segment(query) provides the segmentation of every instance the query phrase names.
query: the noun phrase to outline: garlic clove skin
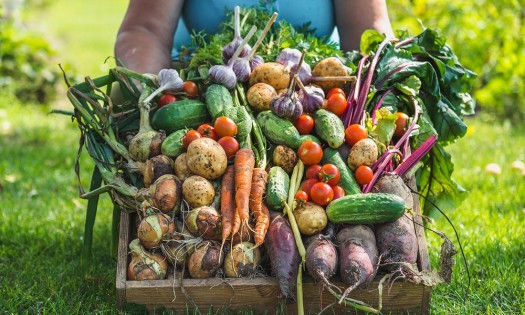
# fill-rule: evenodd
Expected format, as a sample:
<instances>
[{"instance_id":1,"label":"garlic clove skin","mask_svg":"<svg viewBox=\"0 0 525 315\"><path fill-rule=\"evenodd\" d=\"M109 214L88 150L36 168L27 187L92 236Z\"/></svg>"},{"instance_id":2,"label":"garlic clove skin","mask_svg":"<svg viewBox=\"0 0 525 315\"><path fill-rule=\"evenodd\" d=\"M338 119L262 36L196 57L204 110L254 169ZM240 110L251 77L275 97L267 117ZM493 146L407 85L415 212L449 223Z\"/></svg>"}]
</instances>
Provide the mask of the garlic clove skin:
<instances>
[{"instance_id":1,"label":"garlic clove skin","mask_svg":"<svg viewBox=\"0 0 525 315\"><path fill-rule=\"evenodd\" d=\"M252 71L258 66L264 63L265 62L262 56L258 55L254 55L250 60L250 66Z\"/></svg>"},{"instance_id":2,"label":"garlic clove skin","mask_svg":"<svg viewBox=\"0 0 525 315\"><path fill-rule=\"evenodd\" d=\"M251 69L250 64L248 60L244 58L240 58L234 61L233 62L232 69L236 76L238 82L243 82L243 83L248 81L251 73Z\"/></svg>"},{"instance_id":3,"label":"garlic clove skin","mask_svg":"<svg viewBox=\"0 0 525 315\"><path fill-rule=\"evenodd\" d=\"M303 107L304 112L310 113L322 107L324 100L325 95L323 90L319 87L312 85L308 85L310 86L305 86L305 89L300 89L298 93L298 98L301 103Z\"/></svg>"},{"instance_id":4,"label":"garlic clove skin","mask_svg":"<svg viewBox=\"0 0 525 315\"><path fill-rule=\"evenodd\" d=\"M224 86L230 90L234 89L237 83L237 78L234 72L231 67L226 66L222 65L215 65L210 68L209 72L209 76L212 82L224 85Z\"/></svg>"}]
</instances>

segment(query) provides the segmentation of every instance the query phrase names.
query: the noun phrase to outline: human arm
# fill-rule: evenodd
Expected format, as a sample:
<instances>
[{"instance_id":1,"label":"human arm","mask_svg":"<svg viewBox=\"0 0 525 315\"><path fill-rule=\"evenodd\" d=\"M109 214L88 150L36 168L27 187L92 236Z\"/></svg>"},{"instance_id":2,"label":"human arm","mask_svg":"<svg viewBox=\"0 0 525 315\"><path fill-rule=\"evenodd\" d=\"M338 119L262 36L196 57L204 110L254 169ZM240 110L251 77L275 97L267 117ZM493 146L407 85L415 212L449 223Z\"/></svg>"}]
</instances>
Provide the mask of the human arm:
<instances>
[{"instance_id":1,"label":"human arm","mask_svg":"<svg viewBox=\"0 0 525 315\"><path fill-rule=\"evenodd\" d=\"M128 8L122 23L119 29L115 45L115 57L126 67L136 72L143 73L157 73L164 68L170 68L171 64L171 51L173 43L173 38L181 12L184 0L130 0Z\"/></svg>"},{"instance_id":2,"label":"human arm","mask_svg":"<svg viewBox=\"0 0 525 315\"><path fill-rule=\"evenodd\" d=\"M339 32L341 49L346 51L351 50L358 50L362 33L367 29L374 29L384 34L388 37L394 37L387 10L386 0L334 0L335 16L336 24Z\"/></svg>"}]
</instances>

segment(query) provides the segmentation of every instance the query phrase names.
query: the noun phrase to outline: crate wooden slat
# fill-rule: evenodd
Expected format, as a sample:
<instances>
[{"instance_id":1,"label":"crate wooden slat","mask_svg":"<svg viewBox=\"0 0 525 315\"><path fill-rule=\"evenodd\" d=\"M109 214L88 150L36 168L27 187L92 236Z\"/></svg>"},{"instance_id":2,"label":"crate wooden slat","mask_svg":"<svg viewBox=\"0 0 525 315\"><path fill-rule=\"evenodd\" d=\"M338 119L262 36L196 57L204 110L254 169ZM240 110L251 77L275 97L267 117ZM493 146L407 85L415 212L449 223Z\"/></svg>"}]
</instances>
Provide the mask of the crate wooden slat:
<instances>
[{"instance_id":1,"label":"crate wooden slat","mask_svg":"<svg viewBox=\"0 0 525 315\"><path fill-rule=\"evenodd\" d=\"M183 279L182 286L178 275L174 278L172 274L166 280L150 281L127 281L126 276L128 261L128 245L130 241L132 222L132 215L122 212L120 224L120 234L116 284L118 304L120 308L129 303L146 305L150 310L158 306L180 311L184 311L195 306L201 311L208 311L212 305L214 310L226 309L239 310L268 311L272 313L276 310L279 304L279 289L275 278L270 277L266 278L246 279L242 278L230 279ZM409 313L425 314L429 313L432 289L423 285L398 281L389 289L385 287L383 291L382 304L384 313ZM318 313L323 307L335 301L332 295L326 291L321 294L319 286L306 276L303 284L305 313ZM419 248L418 257L418 266L420 270L430 270L430 265L424 231L420 217L415 214L414 219ZM378 277L371 284L368 289L356 289L349 297L368 303L374 307L378 306ZM354 309L335 305L334 309L339 313L345 312L356 313ZM291 315L296 312L296 304L289 304L285 307ZM414 193L415 202L413 212L420 213L417 197ZM342 287L346 285L334 282Z\"/></svg>"}]
</instances>

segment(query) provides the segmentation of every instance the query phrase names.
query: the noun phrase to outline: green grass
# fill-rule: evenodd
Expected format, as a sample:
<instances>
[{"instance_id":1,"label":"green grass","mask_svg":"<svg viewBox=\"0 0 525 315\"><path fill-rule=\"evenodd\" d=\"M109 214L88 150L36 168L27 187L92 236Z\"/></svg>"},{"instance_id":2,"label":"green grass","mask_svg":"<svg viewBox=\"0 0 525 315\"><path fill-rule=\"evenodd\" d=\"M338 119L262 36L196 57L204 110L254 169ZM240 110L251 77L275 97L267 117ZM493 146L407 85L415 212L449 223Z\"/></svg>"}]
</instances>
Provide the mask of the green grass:
<instances>
[{"instance_id":1,"label":"green grass","mask_svg":"<svg viewBox=\"0 0 525 315\"><path fill-rule=\"evenodd\" d=\"M107 196L102 197L94 232L93 262L86 278L81 270L81 252L86 201L79 198L74 168L79 132L68 116L48 115L49 107L22 105L8 95L0 94L0 313L117 313L115 284L116 262L110 254L111 222L112 204ZM525 240L523 236L525 221L525 188L524 177L511 170L510 164L515 160L525 161L525 129L477 118L469 121L469 131L467 136L448 148L452 155L456 170L453 177L470 192L460 208L448 214L459 232L468 261L471 275L471 286L468 294L463 293L468 282L459 254L452 283L439 285L433 292L431 308L434 314L525 314L525 263L521 255L525 252ZM95 77L106 74L102 61L111 54L114 37L127 2L122 0L80 2L56 0L35 25L55 39L59 49L58 59L76 69L80 74ZM81 175L83 188L88 189L93 163L84 153L81 157ZM433 265L435 266L441 240L427 232ZM440 218L431 225L434 229L442 230L452 239L453 231L444 219ZM500 176L489 176L484 170L487 163L497 162L503 168ZM126 310L131 313L144 311L139 307L131 307ZM58 106L69 108L66 99L61 99Z\"/></svg>"}]
</instances>

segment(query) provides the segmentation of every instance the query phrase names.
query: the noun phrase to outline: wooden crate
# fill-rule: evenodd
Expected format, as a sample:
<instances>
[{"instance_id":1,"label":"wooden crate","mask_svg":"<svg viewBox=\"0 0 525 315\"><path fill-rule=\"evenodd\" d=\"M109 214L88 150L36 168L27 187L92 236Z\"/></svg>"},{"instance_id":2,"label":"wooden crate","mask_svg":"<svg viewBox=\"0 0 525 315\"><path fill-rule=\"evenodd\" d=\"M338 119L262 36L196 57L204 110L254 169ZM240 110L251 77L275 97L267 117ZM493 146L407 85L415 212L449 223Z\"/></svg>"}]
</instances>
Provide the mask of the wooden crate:
<instances>
[{"instance_id":1,"label":"wooden crate","mask_svg":"<svg viewBox=\"0 0 525 315\"><path fill-rule=\"evenodd\" d=\"M181 311L190 310L196 305L201 312L207 312L212 305L214 311L223 309L238 310L268 311L272 315L278 307L280 302L278 298L279 290L276 279L271 277L251 279L237 278L184 279L182 283L171 275L166 280L146 281L127 281L126 276L129 256L128 251L128 245L131 240L132 215L122 212L121 217L116 284L117 292L117 301L120 308L129 303L145 305L150 310L160 307ZM385 286L382 299L382 310L383 314L396 313L425 314L429 313L432 288L401 281L396 281L389 291ZM319 286L313 282L311 278L305 276L303 285L304 295L304 306L306 314L316 314L325 306L334 302L333 296L326 291L321 293ZM418 265L420 270L430 270L428 251L421 219L417 214L414 219L418 224L414 224L419 246ZM349 297L365 302L374 307L378 306L378 276L371 284L368 289L356 289ZM337 305L333 307L339 313L356 313L355 309ZM289 304L284 307L288 314L295 314L297 309L295 304ZM420 213L417 195L413 195L415 199L414 212ZM342 287L347 287L340 283L334 282Z\"/></svg>"}]
</instances>

